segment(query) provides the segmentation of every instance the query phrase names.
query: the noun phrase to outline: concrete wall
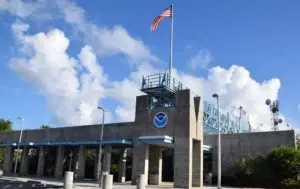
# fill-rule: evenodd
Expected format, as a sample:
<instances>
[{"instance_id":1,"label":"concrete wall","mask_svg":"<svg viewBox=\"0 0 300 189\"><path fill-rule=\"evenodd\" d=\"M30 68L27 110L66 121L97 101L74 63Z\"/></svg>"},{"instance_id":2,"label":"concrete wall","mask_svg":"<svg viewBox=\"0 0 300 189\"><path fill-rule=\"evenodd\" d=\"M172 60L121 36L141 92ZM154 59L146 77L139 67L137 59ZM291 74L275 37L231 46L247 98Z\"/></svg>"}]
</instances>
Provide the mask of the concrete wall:
<instances>
[{"instance_id":1,"label":"concrete wall","mask_svg":"<svg viewBox=\"0 0 300 189\"><path fill-rule=\"evenodd\" d=\"M295 132L291 130L286 131L264 132L243 133L235 134L227 134L221 136L221 145L222 155L221 159L222 163L222 174L226 175L230 175L230 169L234 164L236 160L246 157L261 154L265 154L274 148L282 146L292 147L295 148L296 146L295 136ZM212 153L213 157L213 175L217 175L217 135L204 135L204 141L205 145L211 145L213 149Z\"/></svg>"},{"instance_id":2,"label":"concrete wall","mask_svg":"<svg viewBox=\"0 0 300 189\"><path fill-rule=\"evenodd\" d=\"M84 141L99 140L100 135L99 135L101 128L101 124L97 125L76 126L70 127L61 127L57 128L45 129L24 130L22 138L22 142L31 142L64 141ZM104 140L115 140L130 139L135 136L136 131L135 126L133 122L127 122L129 123L124 123L106 124L104 127ZM20 132L18 131L14 131L10 132L0 133L0 142L16 142L19 140L19 136Z\"/></svg>"}]
</instances>

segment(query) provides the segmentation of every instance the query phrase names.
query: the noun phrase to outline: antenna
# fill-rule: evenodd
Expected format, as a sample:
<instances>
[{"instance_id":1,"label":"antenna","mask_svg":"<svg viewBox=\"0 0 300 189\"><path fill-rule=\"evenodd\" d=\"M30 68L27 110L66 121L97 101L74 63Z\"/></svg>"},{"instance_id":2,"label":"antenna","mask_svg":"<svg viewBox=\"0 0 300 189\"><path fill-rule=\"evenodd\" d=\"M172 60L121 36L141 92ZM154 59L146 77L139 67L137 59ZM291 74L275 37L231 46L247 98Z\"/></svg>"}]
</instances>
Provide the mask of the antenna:
<instances>
[{"instance_id":1,"label":"antenna","mask_svg":"<svg viewBox=\"0 0 300 189\"><path fill-rule=\"evenodd\" d=\"M277 100L272 101L269 99L268 98L265 102L266 105L270 107L269 108L271 112L273 115L271 119L273 122L273 130L276 131L278 130L278 124L280 124L284 121L278 117L279 107L279 101Z\"/></svg>"}]
</instances>

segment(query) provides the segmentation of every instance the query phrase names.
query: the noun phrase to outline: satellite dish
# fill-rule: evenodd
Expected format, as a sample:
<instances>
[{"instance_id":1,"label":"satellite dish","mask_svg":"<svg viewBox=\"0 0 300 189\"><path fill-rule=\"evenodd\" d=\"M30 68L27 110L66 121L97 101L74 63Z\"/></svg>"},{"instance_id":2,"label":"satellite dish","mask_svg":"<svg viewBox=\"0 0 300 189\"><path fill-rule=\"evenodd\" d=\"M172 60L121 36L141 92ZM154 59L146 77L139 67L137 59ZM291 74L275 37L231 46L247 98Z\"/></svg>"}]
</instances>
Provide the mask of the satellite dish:
<instances>
[{"instance_id":1,"label":"satellite dish","mask_svg":"<svg viewBox=\"0 0 300 189\"><path fill-rule=\"evenodd\" d=\"M278 122L279 123L281 124L282 123L282 119L279 119Z\"/></svg>"},{"instance_id":2,"label":"satellite dish","mask_svg":"<svg viewBox=\"0 0 300 189\"><path fill-rule=\"evenodd\" d=\"M270 105L271 104L271 100L269 99L268 99L265 101L266 105Z\"/></svg>"}]
</instances>

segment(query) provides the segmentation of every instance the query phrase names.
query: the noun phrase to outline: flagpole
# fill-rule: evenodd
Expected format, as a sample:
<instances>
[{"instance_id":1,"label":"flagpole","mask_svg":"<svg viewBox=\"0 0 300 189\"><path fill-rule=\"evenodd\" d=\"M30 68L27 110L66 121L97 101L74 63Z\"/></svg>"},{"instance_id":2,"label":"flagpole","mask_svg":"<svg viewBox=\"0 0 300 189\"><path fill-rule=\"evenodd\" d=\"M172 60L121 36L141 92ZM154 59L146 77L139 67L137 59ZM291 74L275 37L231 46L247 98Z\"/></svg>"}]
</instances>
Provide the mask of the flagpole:
<instances>
[{"instance_id":1,"label":"flagpole","mask_svg":"<svg viewBox=\"0 0 300 189\"><path fill-rule=\"evenodd\" d=\"M172 66L173 60L173 34L174 18L174 5L172 2L171 7L171 27L170 42L170 55L169 70L169 80L170 80L169 82L171 83Z\"/></svg>"}]
</instances>

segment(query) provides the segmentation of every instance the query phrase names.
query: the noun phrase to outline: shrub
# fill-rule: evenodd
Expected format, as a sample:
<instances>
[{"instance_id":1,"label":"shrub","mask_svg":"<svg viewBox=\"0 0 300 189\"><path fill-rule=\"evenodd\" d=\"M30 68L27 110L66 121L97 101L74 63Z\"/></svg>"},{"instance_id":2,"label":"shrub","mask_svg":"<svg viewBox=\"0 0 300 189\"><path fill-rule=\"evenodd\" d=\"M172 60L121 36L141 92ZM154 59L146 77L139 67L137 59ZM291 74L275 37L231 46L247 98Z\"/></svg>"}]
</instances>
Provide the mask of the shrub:
<instances>
[{"instance_id":1,"label":"shrub","mask_svg":"<svg viewBox=\"0 0 300 189\"><path fill-rule=\"evenodd\" d=\"M300 151L293 148L282 147L273 150L265 156L258 156L246 158L240 160L236 162L235 171L236 169L236 175L238 182L237 184L241 186L254 187L282 188L292 189L293 188L300 188L300 181L299 177L300 173Z\"/></svg>"},{"instance_id":2,"label":"shrub","mask_svg":"<svg viewBox=\"0 0 300 189\"><path fill-rule=\"evenodd\" d=\"M299 183L300 165L300 151L293 148L283 147L272 150L266 157L266 161L270 170L272 174L273 181L276 186L287 187L287 183Z\"/></svg>"},{"instance_id":3,"label":"shrub","mask_svg":"<svg viewBox=\"0 0 300 189\"><path fill-rule=\"evenodd\" d=\"M236 162L236 171L237 183L239 186L260 187L268 187L269 179L269 170L265 163L265 157L263 156L253 156L255 157L244 158Z\"/></svg>"},{"instance_id":4,"label":"shrub","mask_svg":"<svg viewBox=\"0 0 300 189\"><path fill-rule=\"evenodd\" d=\"M299 189L300 187L300 179L295 179L289 178L287 179L286 179L282 182L283 188L288 189Z\"/></svg>"}]
</instances>

